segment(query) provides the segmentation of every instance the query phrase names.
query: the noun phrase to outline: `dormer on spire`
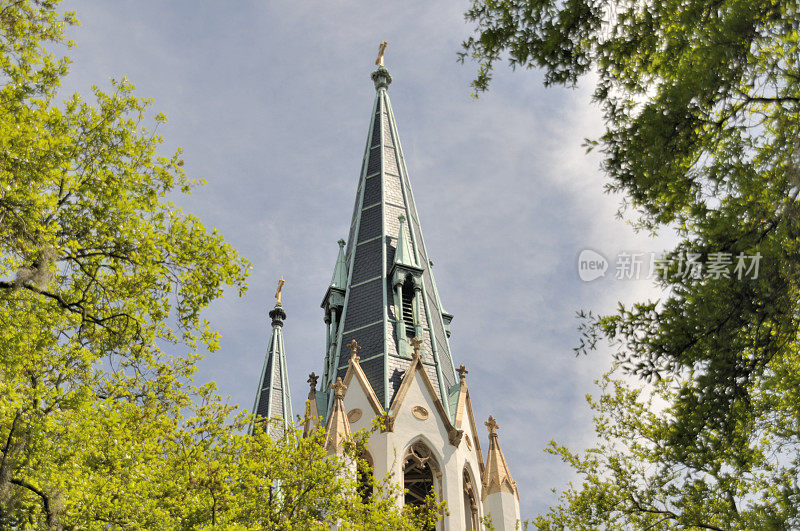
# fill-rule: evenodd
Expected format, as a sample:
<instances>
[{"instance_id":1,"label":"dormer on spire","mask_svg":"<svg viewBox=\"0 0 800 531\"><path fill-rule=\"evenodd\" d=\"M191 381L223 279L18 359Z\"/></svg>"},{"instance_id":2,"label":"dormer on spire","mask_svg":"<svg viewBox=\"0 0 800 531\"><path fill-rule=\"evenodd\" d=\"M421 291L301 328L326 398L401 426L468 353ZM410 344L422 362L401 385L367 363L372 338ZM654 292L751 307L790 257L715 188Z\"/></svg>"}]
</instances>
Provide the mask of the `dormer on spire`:
<instances>
[{"instance_id":1,"label":"dormer on spire","mask_svg":"<svg viewBox=\"0 0 800 531\"><path fill-rule=\"evenodd\" d=\"M397 218L399 222L397 241L391 274L396 321L395 325L397 342L400 354L413 357L412 349L409 344L422 336L422 328L420 324L420 316L422 311L421 298L423 269L418 264L406 233L406 217L401 213ZM413 351L419 353L419 343Z\"/></svg>"},{"instance_id":2,"label":"dormer on spire","mask_svg":"<svg viewBox=\"0 0 800 531\"><path fill-rule=\"evenodd\" d=\"M335 370L335 356L341 315L345 300L347 280L347 266L345 254L345 240L341 238L338 242L339 250L331 281L321 305L325 312L324 319L327 326L325 366L324 366L322 386L324 390L330 386Z\"/></svg>"},{"instance_id":3,"label":"dormer on spire","mask_svg":"<svg viewBox=\"0 0 800 531\"><path fill-rule=\"evenodd\" d=\"M332 277L330 286L341 290L345 290L347 281L347 269L345 261L344 248L346 243L344 239L340 239L338 242L339 248L339 252Z\"/></svg>"},{"instance_id":4,"label":"dormer on spire","mask_svg":"<svg viewBox=\"0 0 800 531\"><path fill-rule=\"evenodd\" d=\"M405 223L406 219L402 213L398 218L400 226L397 238L397 247L395 255L394 264L404 265L409 267L418 268L417 262L406 235Z\"/></svg>"}]
</instances>

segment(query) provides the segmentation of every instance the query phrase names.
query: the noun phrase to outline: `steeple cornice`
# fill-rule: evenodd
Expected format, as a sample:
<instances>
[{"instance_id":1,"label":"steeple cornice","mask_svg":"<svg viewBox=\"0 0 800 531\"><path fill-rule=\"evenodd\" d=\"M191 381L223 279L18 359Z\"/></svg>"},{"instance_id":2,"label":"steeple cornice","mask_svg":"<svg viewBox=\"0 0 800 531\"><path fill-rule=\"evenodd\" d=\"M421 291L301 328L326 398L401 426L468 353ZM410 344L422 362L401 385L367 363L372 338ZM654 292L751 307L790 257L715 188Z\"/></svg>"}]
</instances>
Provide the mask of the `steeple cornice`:
<instances>
[{"instance_id":1,"label":"steeple cornice","mask_svg":"<svg viewBox=\"0 0 800 531\"><path fill-rule=\"evenodd\" d=\"M384 89L388 89L389 83L390 85L392 81L392 77L386 68L381 66L371 74L372 79L374 82L376 90Z\"/></svg>"}]
</instances>

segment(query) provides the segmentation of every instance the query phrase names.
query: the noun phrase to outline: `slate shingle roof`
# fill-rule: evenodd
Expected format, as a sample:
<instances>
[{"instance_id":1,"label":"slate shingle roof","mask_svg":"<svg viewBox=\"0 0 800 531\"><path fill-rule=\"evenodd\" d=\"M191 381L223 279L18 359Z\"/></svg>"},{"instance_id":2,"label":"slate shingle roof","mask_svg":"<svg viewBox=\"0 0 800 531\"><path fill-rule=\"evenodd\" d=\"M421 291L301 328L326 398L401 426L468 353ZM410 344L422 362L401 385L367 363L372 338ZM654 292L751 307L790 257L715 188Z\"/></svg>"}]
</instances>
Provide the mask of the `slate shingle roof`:
<instances>
[{"instance_id":1,"label":"slate shingle roof","mask_svg":"<svg viewBox=\"0 0 800 531\"><path fill-rule=\"evenodd\" d=\"M349 352L346 346L354 338L360 345L361 365L379 400L387 409L401 381L393 375L406 371L411 362L410 356L400 356L394 324L400 313L395 308L389 276L393 264L400 224L398 218L401 214L406 218L405 235L418 266L422 269L422 310L419 316L423 342L421 353L425 368L437 390L447 400L447 390L457 382L442 314L446 313L441 305L424 242L395 120L387 90L391 78L383 67L372 74L377 88L345 255L347 283L344 307L338 323L335 351L336 364L333 370L326 369L322 384L329 386L338 377L344 377L348 366Z\"/></svg>"},{"instance_id":2,"label":"slate shingle roof","mask_svg":"<svg viewBox=\"0 0 800 531\"><path fill-rule=\"evenodd\" d=\"M283 321L286 317L286 313L281 306L276 306L269 314L272 320L272 330L266 354L253 411L256 415L256 423L270 421L266 428L269 435L278 438L282 436L287 426L292 420L292 412L286 365L286 357L282 332Z\"/></svg>"}]
</instances>

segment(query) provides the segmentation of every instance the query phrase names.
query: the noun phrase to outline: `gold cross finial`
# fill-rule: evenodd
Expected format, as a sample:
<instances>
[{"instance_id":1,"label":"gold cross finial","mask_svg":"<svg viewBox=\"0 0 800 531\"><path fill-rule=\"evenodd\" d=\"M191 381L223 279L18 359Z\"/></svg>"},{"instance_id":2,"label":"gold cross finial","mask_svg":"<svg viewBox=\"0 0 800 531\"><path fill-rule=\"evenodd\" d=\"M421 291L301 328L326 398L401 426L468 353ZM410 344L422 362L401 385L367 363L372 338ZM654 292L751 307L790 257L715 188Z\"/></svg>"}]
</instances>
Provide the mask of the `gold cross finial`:
<instances>
[{"instance_id":1,"label":"gold cross finial","mask_svg":"<svg viewBox=\"0 0 800 531\"><path fill-rule=\"evenodd\" d=\"M306 381L309 383L312 390L315 390L319 377L313 371L309 376L308 380Z\"/></svg>"},{"instance_id":2,"label":"gold cross finial","mask_svg":"<svg viewBox=\"0 0 800 531\"><path fill-rule=\"evenodd\" d=\"M465 381L466 373L467 375L469 371L467 370L463 364L461 364L457 370L461 382Z\"/></svg>"},{"instance_id":3,"label":"gold cross finial","mask_svg":"<svg viewBox=\"0 0 800 531\"><path fill-rule=\"evenodd\" d=\"M416 337L413 337L410 341L413 347L414 351L414 357L420 357L420 347L423 342L423 341Z\"/></svg>"},{"instance_id":4,"label":"gold cross finial","mask_svg":"<svg viewBox=\"0 0 800 531\"><path fill-rule=\"evenodd\" d=\"M338 399L343 397L347 387L343 382L341 377L338 377L335 383L331 385L331 389L334 389L335 397Z\"/></svg>"},{"instance_id":5,"label":"gold cross finial","mask_svg":"<svg viewBox=\"0 0 800 531\"><path fill-rule=\"evenodd\" d=\"M378 57L375 62L375 65L382 67L384 67L384 54L388 43L389 42L385 41L379 45L379 53Z\"/></svg>"},{"instance_id":6,"label":"gold cross finial","mask_svg":"<svg viewBox=\"0 0 800 531\"><path fill-rule=\"evenodd\" d=\"M281 306L281 296L282 288L285 282L282 278L278 281L278 285L277 290L274 296L275 297L277 302L276 303L277 306Z\"/></svg>"},{"instance_id":7,"label":"gold cross finial","mask_svg":"<svg viewBox=\"0 0 800 531\"><path fill-rule=\"evenodd\" d=\"M350 349L351 355L351 360L354 361L359 361L360 357L358 355L358 350L362 349L361 348L355 339L354 339L347 345Z\"/></svg>"},{"instance_id":8,"label":"gold cross finial","mask_svg":"<svg viewBox=\"0 0 800 531\"><path fill-rule=\"evenodd\" d=\"M499 427L499 426L494 418L490 415L488 420L485 424L489 430L490 436L496 436L496 431Z\"/></svg>"}]
</instances>

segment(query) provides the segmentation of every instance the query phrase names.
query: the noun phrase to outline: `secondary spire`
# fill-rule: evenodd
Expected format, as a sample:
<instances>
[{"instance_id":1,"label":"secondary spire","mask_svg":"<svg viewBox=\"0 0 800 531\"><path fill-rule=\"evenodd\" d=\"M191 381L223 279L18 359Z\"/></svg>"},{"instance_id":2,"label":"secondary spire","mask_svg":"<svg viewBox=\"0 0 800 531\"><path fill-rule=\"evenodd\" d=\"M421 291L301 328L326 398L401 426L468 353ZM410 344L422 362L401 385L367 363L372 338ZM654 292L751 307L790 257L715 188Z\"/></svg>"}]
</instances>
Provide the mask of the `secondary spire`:
<instances>
[{"instance_id":1,"label":"secondary spire","mask_svg":"<svg viewBox=\"0 0 800 531\"><path fill-rule=\"evenodd\" d=\"M268 313L271 320L272 330L253 411L256 416L253 428L257 424L261 424L268 435L276 438L282 436L292 421L291 401L288 381L285 350L282 332L283 323L286 318L286 313L282 306L281 297L284 280L280 278L275 295L276 302L275 307Z\"/></svg>"},{"instance_id":2,"label":"secondary spire","mask_svg":"<svg viewBox=\"0 0 800 531\"><path fill-rule=\"evenodd\" d=\"M518 497L516 482L513 481L509 469L502 451L499 444L497 432L499 426L493 417L490 415L488 420L485 424L489 432L489 438L490 442L484 474L483 483L483 498L496 493L504 492Z\"/></svg>"}]
</instances>

